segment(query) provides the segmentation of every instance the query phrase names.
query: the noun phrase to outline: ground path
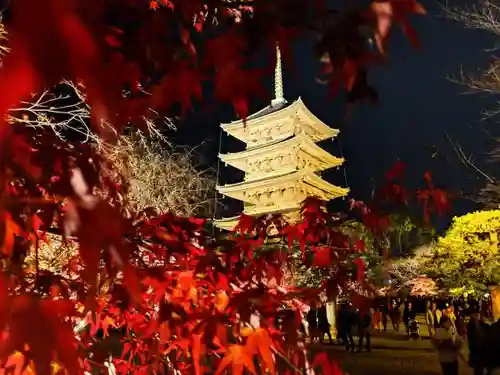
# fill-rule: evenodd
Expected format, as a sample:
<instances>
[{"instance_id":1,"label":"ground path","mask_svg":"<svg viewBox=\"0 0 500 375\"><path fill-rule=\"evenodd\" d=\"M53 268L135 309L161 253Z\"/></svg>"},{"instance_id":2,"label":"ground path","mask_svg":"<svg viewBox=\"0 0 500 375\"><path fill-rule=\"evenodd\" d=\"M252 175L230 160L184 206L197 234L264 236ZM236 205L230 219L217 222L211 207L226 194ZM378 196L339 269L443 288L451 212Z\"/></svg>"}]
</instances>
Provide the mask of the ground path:
<instances>
[{"instance_id":1,"label":"ground path","mask_svg":"<svg viewBox=\"0 0 500 375\"><path fill-rule=\"evenodd\" d=\"M371 352L352 353L346 352L344 347L336 345L332 346L326 345L322 347L328 351L330 357L337 359L342 369L347 373L351 375L440 375L441 373L436 353L432 346L427 334L427 329L421 323L421 331L423 338L420 340L407 340L402 328L399 333L393 331L391 326L391 330L387 332L375 333L372 342L373 348ZM460 362L460 375L471 375L472 372L465 363ZM357 344L357 339L355 336L355 344Z\"/></svg>"}]
</instances>

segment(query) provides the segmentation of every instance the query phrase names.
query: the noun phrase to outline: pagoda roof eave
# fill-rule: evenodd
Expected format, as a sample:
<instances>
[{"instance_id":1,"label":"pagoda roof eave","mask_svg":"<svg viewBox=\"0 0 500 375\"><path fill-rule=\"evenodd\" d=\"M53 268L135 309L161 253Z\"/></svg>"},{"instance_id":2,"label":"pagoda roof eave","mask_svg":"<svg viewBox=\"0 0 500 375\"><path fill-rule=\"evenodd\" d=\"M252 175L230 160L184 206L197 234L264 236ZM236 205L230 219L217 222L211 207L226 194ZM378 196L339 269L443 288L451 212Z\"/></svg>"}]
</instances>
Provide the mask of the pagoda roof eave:
<instances>
[{"instance_id":1,"label":"pagoda roof eave","mask_svg":"<svg viewBox=\"0 0 500 375\"><path fill-rule=\"evenodd\" d=\"M336 137L340 132L338 129L332 128L326 124L310 111L309 109L302 100L300 96L296 101L298 109L302 111L311 121L309 122L316 124L316 127L324 133L324 136L322 140L330 139Z\"/></svg>"},{"instance_id":2,"label":"pagoda roof eave","mask_svg":"<svg viewBox=\"0 0 500 375\"><path fill-rule=\"evenodd\" d=\"M238 128L242 126L247 126L256 123L264 121L262 120L267 120L271 117L279 117L278 115L288 112L291 107L293 107L296 101L295 101L290 104L287 102L282 103L274 108L271 104L254 113L250 115L243 122L243 119L239 119L232 121L228 123L221 123L220 127L224 130L229 130L233 128Z\"/></svg>"},{"instance_id":3,"label":"pagoda roof eave","mask_svg":"<svg viewBox=\"0 0 500 375\"><path fill-rule=\"evenodd\" d=\"M301 179L308 183L321 189L329 193L334 197L331 198L341 197L347 195L350 189L336 186L324 180L309 169L304 169L295 172L271 178L259 180L248 181L220 186L220 185L216 187L218 192L224 195L230 196L244 191L252 188L261 187L266 187L279 184L279 183L294 182ZM239 197L233 197L233 198L242 200Z\"/></svg>"},{"instance_id":4,"label":"pagoda roof eave","mask_svg":"<svg viewBox=\"0 0 500 375\"><path fill-rule=\"evenodd\" d=\"M285 117L295 116L301 113L309 119L307 126L311 127L321 134L320 138L317 141L323 140L336 137L339 133L339 130L331 128L314 115L307 107L300 97L289 105L279 107L275 110L263 115L257 116L258 112L263 112L270 107L266 107L253 115L247 117L246 121L238 120L228 123L223 123L220 125L223 131L237 138L237 136L234 132L243 128L247 128L264 124L270 123L273 119L277 119Z\"/></svg>"},{"instance_id":5,"label":"pagoda roof eave","mask_svg":"<svg viewBox=\"0 0 500 375\"><path fill-rule=\"evenodd\" d=\"M332 155L314 143L309 137L300 134L280 142L275 142L266 146L258 148L254 148L239 152L223 154L219 154L220 160L234 167L246 172L245 161L253 157L268 155L272 152L281 149L297 146L301 148L305 151L323 162L323 164L319 170L324 170L341 165L345 162L345 158L339 158Z\"/></svg>"},{"instance_id":6,"label":"pagoda roof eave","mask_svg":"<svg viewBox=\"0 0 500 375\"><path fill-rule=\"evenodd\" d=\"M235 216L233 217L232 217L217 219L213 221L213 225L214 225L218 228L229 231L232 231L237 224L238 224L240 218L239 216Z\"/></svg>"}]
</instances>

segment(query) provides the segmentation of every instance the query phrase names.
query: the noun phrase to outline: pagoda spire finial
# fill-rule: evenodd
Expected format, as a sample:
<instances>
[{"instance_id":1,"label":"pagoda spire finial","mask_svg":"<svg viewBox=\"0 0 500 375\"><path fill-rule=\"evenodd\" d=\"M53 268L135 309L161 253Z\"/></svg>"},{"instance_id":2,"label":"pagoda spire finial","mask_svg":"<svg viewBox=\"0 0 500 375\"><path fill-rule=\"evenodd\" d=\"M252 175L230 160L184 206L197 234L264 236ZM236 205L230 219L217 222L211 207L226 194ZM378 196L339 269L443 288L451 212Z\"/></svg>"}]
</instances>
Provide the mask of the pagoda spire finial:
<instances>
[{"instance_id":1,"label":"pagoda spire finial","mask_svg":"<svg viewBox=\"0 0 500 375\"><path fill-rule=\"evenodd\" d=\"M283 80L282 72L281 55L280 49L278 43L276 45L276 63L274 75L274 98L271 102L271 106L275 106L280 104L287 103L284 97Z\"/></svg>"}]
</instances>

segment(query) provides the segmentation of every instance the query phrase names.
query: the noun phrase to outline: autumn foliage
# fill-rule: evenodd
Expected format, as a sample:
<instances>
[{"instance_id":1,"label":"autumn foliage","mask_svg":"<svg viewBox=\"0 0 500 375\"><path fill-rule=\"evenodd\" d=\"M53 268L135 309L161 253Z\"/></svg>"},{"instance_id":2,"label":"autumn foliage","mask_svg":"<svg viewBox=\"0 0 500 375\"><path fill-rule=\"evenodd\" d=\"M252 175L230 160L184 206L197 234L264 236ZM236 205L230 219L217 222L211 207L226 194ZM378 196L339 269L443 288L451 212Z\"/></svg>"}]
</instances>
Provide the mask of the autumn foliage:
<instances>
[{"instance_id":1,"label":"autumn foliage","mask_svg":"<svg viewBox=\"0 0 500 375\"><path fill-rule=\"evenodd\" d=\"M304 205L304 222L289 226L278 217L259 221L244 216L235 232L227 238L214 238L206 233L204 220L131 211L123 197L127 186L102 171L109 170L109 161L86 144L69 144L48 129L36 129L7 123L7 111L29 96L64 80L81 83L92 112L92 128L109 143L116 132L107 132L110 124L119 130L130 125L141 126L145 114L183 113L192 108L193 100L206 102L201 85L208 84L217 103L230 103L241 118L247 117L250 99L264 94L260 83L267 69L249 68L252 57L279 44L285 59L289 59L292 40L313 31L318 35L317 53L324 63L333 95L344 89L350 102L373 97L374 89L367 84L368 69L387 55L387 43L393 23L398 23L414 45L418 40L408 21L412 13L424 14L423 8L414 0L375 1L365 8L329 9L321 1L271 0L238 1L166 0L147 1L119 0L17 0L12 2L6 22L11 52L4 57L0 75L3 89L0 94L0 215L1 271L0 278L0 357L5 375L15 367L15 373L58 374L106 373L109 357L121 374L233 374L295 373L315 369L327 374L339 374L339 368L323 354L312 360L299 330L301 301L314 300L322 290L299 290L281 284L282 265L286 263L291 245L299 244L305 255L312 253L311 267L337 267L338 272L324 283L324 290L333 295L353 279L363 284L363 264L352 278L342 271L342 260L359 245L336 231L338 217L325 211L320 203L313 200ZM42 268L36 260L41 241L50 243L48 233L78 243L78 253L56 274ZM429 188L421 192L422 201L443 204L429 178ZM270 236L267 229L272 222L279 232ZM35 257L34 265L24 262L28 256ZM74 332L83 320L85 328Z\"/></svg>"}]
</instances>

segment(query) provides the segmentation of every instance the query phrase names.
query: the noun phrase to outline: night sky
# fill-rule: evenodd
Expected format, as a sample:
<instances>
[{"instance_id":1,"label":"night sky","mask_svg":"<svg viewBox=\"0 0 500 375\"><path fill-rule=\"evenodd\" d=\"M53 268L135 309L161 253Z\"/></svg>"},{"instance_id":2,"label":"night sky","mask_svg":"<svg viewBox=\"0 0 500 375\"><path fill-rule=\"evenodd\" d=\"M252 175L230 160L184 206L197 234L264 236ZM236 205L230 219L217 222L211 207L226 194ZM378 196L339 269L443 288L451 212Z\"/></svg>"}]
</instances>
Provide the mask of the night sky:
<instances>
[{"instance_id":1,"label":"night sky","mask_svg":"<svg viewBox=\"0 0 500 375\"><path fill-rule=\"evenodd\" d=\"M374 106L367 104L358 105L346 121L342 99L327 100L327 87L318 84L315 78L320 67L312 50L314 40L299 41L295 46L294 64L299 74L287 69L284 74L285 96L289 102L300 96L313 113L330 126L338 128L342 131L336 140L319 144L332 154L346 157L345 169L323 173L323 177L330 182L351 188L350 196L357 199L369 199L373 186L381 181L384 172L399 158L408 164L406 184L411 187L421 186L423 172L431 170L437 184L457 192L472 193L486 182L466 169L459 161L447 140L446 133L458 141L466 153L474 154L478 165L494 173L497 167L487 163L487 154L495 144L490 134L499 135L495 121L480 122L481 110L495 105L495 98L485 96L463 95L464 88L445 79L446 75L459 73L461 67L466 71L475 71L486 66L492 55L487 50L499 42L491 35L481 31L464 29L461 25L443 18L439 4L434 1L422 1L430 14L424 17L417 17L412 21L421 38L422 51L415 50L405 39L400 30L396 29L390 46L388 63L371 72L370 81L379 91L379 103ZM220 107L210 110L197 108L178 125L179 130L171 136L177 144L196 146L203 163L216 169L219 144L219 123L236 119L230 107ZM439 227L445 226L453 215L465 213L475 207L472 202L461 199L454 202L453 212L439 223ZM220 164L219 183L237 182L242 176L235 169ZM224 135L222 139L222 153L244 150L243 144ZM236 214L239 206L226 200L227 207L219 213L225 216ZM256 111L269 103L255 101L252 110ZM271 75L268 82L269 92L273 92ZM432 145L437 149L437 156L432 158Z\"/></svg>"}]
</instances>

